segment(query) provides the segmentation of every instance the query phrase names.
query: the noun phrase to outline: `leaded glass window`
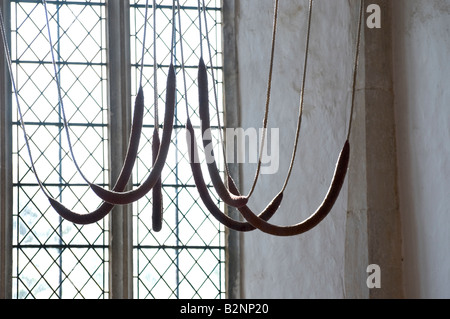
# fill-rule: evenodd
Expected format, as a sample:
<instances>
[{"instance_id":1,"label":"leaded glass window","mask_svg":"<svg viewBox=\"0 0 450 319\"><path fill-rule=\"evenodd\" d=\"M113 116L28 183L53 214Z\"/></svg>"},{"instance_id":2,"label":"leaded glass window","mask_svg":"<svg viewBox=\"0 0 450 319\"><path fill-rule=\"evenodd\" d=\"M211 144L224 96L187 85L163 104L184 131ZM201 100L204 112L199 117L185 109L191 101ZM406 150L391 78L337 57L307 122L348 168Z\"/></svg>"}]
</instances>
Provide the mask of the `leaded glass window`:
<instances>
[{"instance_id":1,"label":"leaded glass window","mask_svg":"<svg viewBox=\"0 0 450 319\"><path fill-rule=\"evenodd\" d=\"M167 164L163 171L164 223L161 233L151 231L151 194L132 205L133 230L133 298L225 298L225 231L202 206L189 170L184 128L186 117L184 113L185 96L182 84L178 29L176 35L175 63L179 85L177 95L178 102L171 150ZM110 298L110 239L114 234L107 217L94 225L79 226L63 220L49 207L47 199L40 191L31 169L20 126L16 104L12 103L13 244L12 298ZM109 61L107 36L108 30L108 4L108 0L76 1L47 1L54 47L71 137L77 158L85 175L93 182L106 187L110 184L111 148L109 131L117 129L109 123L108 68L113 61ZM10 2L11 52L20 100L36 166L45 186L53 196L78 213L93 211L101 203L76 171L70 156L62 121L45 22L45 13L41 1L23 1L15 0ZM194 125L199 126L196 77L200 45L197 0L180 1L189 105ZM143 136L132 182L135 188L143 180L151 167L151 133L153 129L153 56L152 21L153 7L150 6L146 53L144 69L144 86L146 101ZM156 7L157 60L158 66L160 114L164 113L165 81L170 53L173 1L159 0ZM217 86L220 116L223 116L222 93L221 0L206 1L206 10L213 57L209 71L214 73ZM130 0L130 61L120 61L131 66L131 102L136 94L144 20L145 0ZM216 146L216 155L220 159L220 147ZM215 102L211 86L211 103ZM213 123L218 123L212 111ZM218 142L216 125L214 135ZM210 62L206 50L203 54Z\"/></svg>"},{"instance_id":2,"label":"leaded glass window","mask_svg":"<svg viewBox=\"0 0 450 319\"><path fill-rule=\"evenodd\" d=\"M17 298L106 298L108 294L108 219L94 225L81 227L63 220L49 207L47 199L40 191L30 167L17 112L13 112L13 176L14 180L13 287L13 296ZM82 212L94 209L100 203L92 194L76 172L68 152L54 78L43 6L39 1L11 1L12 55L20 99L37 169L45 185L53 196L74 210ZM108 184L108 166L106 84L105 1L68 3L64 1L53 1L48 4L53 37L59 75L76 155L83 159L82 169L97 182L104 185ZM13 110L18 108L13 103Z\"/></svg>"},{"instance_id":3,"label":"leaded glass window","mask_svg":"<svg viewBox=\"0 0 450 319\"><path fill-rule=\"evenodd\" d=\"M179 31L177 27L175 57L178 86L173 143L162 179L163 187L164 218L165 222L161 233L151 232L151 196L140 201L134 206L134 293L137 298L164 296L164 298L223 298L225 294L224 274L225 270L224 229L204 208L195 187L188 160L184 126L186 122L185 101L181 70L181 54L179 44ZM188 101L193 121L198 126L197 68L200 54L200 43L197 0L180 1L185 63L187 75ZM172 11L172 1L158 1L156 13L156 58L158 66L159 110L160 115L164 110L165 82L170 61L173 16ZM146 57L144 89L147 95L149 109L146 113L146 123L144 143L139 155L139 160L136 173L136 181L142 180L146 176L151 164L148 160L151 149L151 140L153 129L153 49L151 44ZM133 92L137 91L136 84L139 78L141 48L142 44L145 1L130 1L133 23L131 30L133 77ZM213 45L212 50L215 76L221 88L222 67L221 44L220 32L221 28L220 1L209 1L206 8L210 41ZM153 28L148 36L152 40ZM220 154L220 148L214 151ZM211 101L213 96L211 87Z\"/></svg>"}]
</instances>

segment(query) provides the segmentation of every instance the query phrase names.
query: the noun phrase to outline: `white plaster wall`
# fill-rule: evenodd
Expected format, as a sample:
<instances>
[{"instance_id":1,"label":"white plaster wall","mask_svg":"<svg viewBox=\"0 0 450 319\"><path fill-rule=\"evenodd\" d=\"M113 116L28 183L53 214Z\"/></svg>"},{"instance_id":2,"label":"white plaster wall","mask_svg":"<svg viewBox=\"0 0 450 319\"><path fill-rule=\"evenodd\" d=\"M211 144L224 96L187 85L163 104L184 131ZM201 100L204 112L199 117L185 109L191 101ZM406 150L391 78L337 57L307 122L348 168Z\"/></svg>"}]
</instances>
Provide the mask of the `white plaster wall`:
<instances>
[{"instance_id":1,"label":"white plaster wall","mask_svg":"<svg viewBox=\"0 0 450 319\"><path fill-rule=\"evenodd\" d=\"M402 217L403 235L405 297L410 298L450 298L450 150L450 69L449 57L450 49L450 1L442 0L423 1L419 0L395 0L394 5L394 43L395 98L397 133L400 208Z\"/></svg>"},{"instance_id":2,"label":"white plaster wall","mask_svg":"<svg viewBox=\"0 0 450 319\"><path fill-rule=\"evenodd\" d=\"M296 224L308 217L320 204L328 189L339 153L345 141L350 105L354 50L359 6L357 1L336 0L332 1L315 1L305 100L305 108L298 155L293 175L280 210L271 221L280 225ZM332 213L316 228L306 234L289 238L277 238L257 231L242 235L242 290L244 298L344 298L345 225L347 193L345 185ZM280 13L269 128L280 128L280 166L277 175L262 175L249 206L256 212L260 212L282 187L289 165L295 133L303 68L308 0L284 1L280 2ZM237 19L237 41L239 65L239 81L242 128L261 127L264 112L272 29L273 0L239 0ZM246 164L242 166L242 192L247 193L253 180L256 165Z\"/></svg>"}]
</instances>

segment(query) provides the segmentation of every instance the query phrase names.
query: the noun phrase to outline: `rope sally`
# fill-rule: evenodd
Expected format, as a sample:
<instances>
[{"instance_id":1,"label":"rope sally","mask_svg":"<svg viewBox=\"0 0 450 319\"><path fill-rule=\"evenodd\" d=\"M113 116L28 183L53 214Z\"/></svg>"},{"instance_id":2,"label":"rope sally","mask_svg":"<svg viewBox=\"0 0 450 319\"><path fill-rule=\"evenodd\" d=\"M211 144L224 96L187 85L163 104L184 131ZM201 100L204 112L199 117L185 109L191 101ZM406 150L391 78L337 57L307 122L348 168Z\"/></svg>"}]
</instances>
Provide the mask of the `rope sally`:
<instances>
[{"instance_id":1,"label":"rope sally","mask_svg":"<svg viewBox=\"0 0 450 319\"><path fill-rule=\"evenodd\" d=\"M271 51L268 83L265 110L263 122L263 130L261 140L261 145L257 167L254 179L248 195L244 196L238 192L234 194L227 189L222 180L216 163L214 153L212 149L210 151L210 159L207 163L208 170L211 180L216 191L220 198L227 204L234 207L241 207L246 204L256 188L257 182L260 175L262 163L262 155L264 150L270 105L274 62L276 38L277 32L279 5L279 0L275 0ZM200 33L201 36L200 41L201 55L198 72L199 90L199 110L200 114L203 138L203 146L205 151L212 139L207 135L210 133L209 92L207 77L207 69L203 59L201 17L201 11L203 11L206 33L205 31L211 68L213 64L212 60L211 45L208 32L207 19L204 0L202 6L198 0ZM224 163L226 176L228 180L232 180L227 163L225 145L223 137L218 106L218 97L215 83L214 70L211 74L213 82L216 116L217 117L220 140L223 149Z\"/></svg>"},{"instance_id":2,"label":"rope sally","mask_svg":"<svg viewBox=\"0 0 450 319\"><path fill-rule=\"evenodd\" d=\"M156 153L156 145L153 145L153 166L151 172L141 185L135 189L127 192L116 192L106 190L96 185L91 185L92 190L102 199L112 204L120 205L124 205L132 203L142 198L156 186L154 195L156 199L161 198L162 193L159 189L161 185L161 174L165 164L171 143L174 121L176 98L176 77L174 65L174 50L175 42L172 35L171 57L171 61L168 72L166 88L165 112L162 136L158 150ZM162 203L158 204L156 201L154 209L154 221L156 230L159 229L158 221L162 212ZM157 145L159 138L157 131L159 123L155 127L153 138ZM175 34L175 23L173 23L172 33ZM157 116L155 116L155 124L157 120ZM155 92L155 99L157 96L157 92ZM173 13L175 9L175 3L173 9ZM155 2L154 7L155 10Z\"/></svg>"},{"instance_id":3,"label":"rope sally","mask_svg":"<svg viewBox=\"0 0 450 319\"><path fill-rule=\"evenodd\" d=\"M198 149L196 141L195 132L190 119L189 105L187 96L186 77L186 73L184 65L183 37L180 37L180 48L182 63L181 65L184 82L184 89L186 113L187 118L186 129L186 138L188 147L188 151L191 169L198 192L202 201L208 210L216 219L227 227L234 230L244 232L255 230L256 228L247 222L236 221L230 218L217 207L215 202L210 195L204 179L198 155ZM282 197L281 195L269 205L263 213L258 215L265 220L269 220L279 207ZM180 15L178 17L179 31L182 35L181 20ZM178 9L179 7L179 0L177 0Z\"/></svg>"},{"instance_id":4,"label":"rope sally","mask_svg":"<svg viewBox=\"0 0 450 319\"><path fill-rule=\"evenodd\" d=\"M198 0L200 44L200 56L198 69L199 113L201 121L201 128L203 140L203 146L206 150L211 142L210 131L209 97L208 76L208 72L203 57L203 36L201 19L202 21L202 12L205 12L205 22L206 34L208 34L206 23L206 13L204 1L202 5L200 0ZM219 197L223 200L225 204L235 207L241 207L247 203L248 199L242 196L236 196L229 191L224 184L221 177L216 163L213 150L211 148L210 152L211 158L208 159L207 166L212 183ZM219 117L218 115L219 128L219 132L222 141L222 130ZM210 52L210 48L209 37L208 38L208 47Z\"/></svg>"}]
</instances>

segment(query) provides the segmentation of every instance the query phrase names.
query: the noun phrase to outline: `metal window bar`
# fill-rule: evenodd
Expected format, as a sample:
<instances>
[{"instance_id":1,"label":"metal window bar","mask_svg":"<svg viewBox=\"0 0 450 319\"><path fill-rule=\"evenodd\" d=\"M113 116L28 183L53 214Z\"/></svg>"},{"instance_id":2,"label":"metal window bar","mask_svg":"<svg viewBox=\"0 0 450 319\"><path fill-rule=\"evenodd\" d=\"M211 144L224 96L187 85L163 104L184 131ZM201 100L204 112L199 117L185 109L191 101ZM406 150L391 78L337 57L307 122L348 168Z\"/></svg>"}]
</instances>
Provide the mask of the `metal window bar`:
<instances>
[{"instance_id":1,"label":"metal window bar","mask_svg":"<svg viewBox=\"0 0 450 319\"><path fill-rule=\"evenodd\" d=\"M17 116L13 111L13 193L14 199L13 226L13 298L108 298L108 237L108 219L90 226L79 227L60 219L55 212L48 208L48 202L42 195L31 172ZM108 163L106 91L105 1L48 1L53 38L58 40L54 43L66 107L68 111L72 138L83 167L100 184L108 184ZM56 89L53 77L43 9L41 1L24 1L12 0L11 5L11 50L20 97L37 167L45 185L53 195L75 210L83 211L95 208L98 202L90 193L87 186L78 178L67 152Z\"/></svg>"},{"instance_id":2,"label":"metal window bar","mask_svg":"<svg viewBox=\"0 0 450 319\"><path fill-rule=\"evenodd\" d=\"M181 72L181 55L178 46L175 50L175 65L178 76L177 104L172 149L162 176L163 188L164 222L162 231L158 233L151 232L151 195L137 202L133 207L134 283L134 298L181 298L225 298L225 234L223 226L210 216L201 203L190 172L185 139L185 131L184 96ZM188 98L193 124L199 128L197 86L197 70L200 51L199 40L198 9L196 0L180 1L187 75ZM157 23L156 27L157 39L155 44L157 49L159 115L164 113L165 83L169 64L172 35L172 0L159 0L156 7ZM143 145L140 151L136 169L134 183L136 187L152 167L148 160L151 149L151 138L154 126L153 111L153 46L148 46L146 54L144 72L144 88L147 111L145 115ZM132 92L136 92L139 72L145 0L130 0L132 23L131 27L132 73ZM213 40L214 64L213 69L220 88L222 84L221 27L221 1L207 1L209 34ZM151 38L153 31L153 17L150 16L147 36ZM221 149L216 144L215 153L221 155ZM218 142L217 126L213 134ZM221 105L221 116L223 119L223 106Z\"/></svg>"}]
</instances>

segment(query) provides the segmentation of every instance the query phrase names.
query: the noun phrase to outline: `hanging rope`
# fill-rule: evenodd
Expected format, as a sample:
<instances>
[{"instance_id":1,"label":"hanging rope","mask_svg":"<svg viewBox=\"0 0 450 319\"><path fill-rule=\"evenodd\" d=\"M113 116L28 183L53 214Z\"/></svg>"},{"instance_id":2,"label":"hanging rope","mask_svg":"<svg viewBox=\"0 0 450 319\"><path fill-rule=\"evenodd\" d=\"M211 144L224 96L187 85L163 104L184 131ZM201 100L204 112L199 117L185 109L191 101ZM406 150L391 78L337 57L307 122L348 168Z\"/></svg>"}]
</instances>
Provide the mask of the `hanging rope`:
<instances>
[{"instance_id":1,"label":"hanging rope","mask_svg":"<svg viewBox=\"0 0 450 319\"><path fill-rule=\"evenodd\" d=\"M318 225L330 212L333 207L343 185L346 175L348 167L350 151L350 145L348 140L347 140L340 154L329 190L324 200L317 210L307 219L298 224L290 226L279 226L269 223L260 216L257 216L246 206L238 208L243 217L253 226L266 233L277 236L293 236L298 235L307 231ZM311 27L312 14L313 10L313 0L309 1L307 34L305 54L305 61L299 114L298 119L297 133L294 145L294 149L288 174L282 190L275 198L282 197L290 179L299 142L299 137L301 126L304 102L304 93L306 78L307 67ZM353 90L355 90L356 72L358 64L359 48L361 34L362 6L362 1L361 4L357 40L356 59L354 77ZM352 112L354 105L354 99L352 99ZM192 143L192 147L194 147L195 139Z\"/></svg>"},{"instance_id":2,"label":"hanging rope","mask_svg":"<svg viewBox=\"0 0 450 319\"><path fill-rule=\"evenodd\" d=\"M8 66L12 85L19 113L20 122L23 130L25 141L31 164L32 170L38 182L39 186L48 199L52 207L65 219L77 224L92 224L104 218L112 209L114 205L104 202L94 211L86 214L79 214L67 208L60 202L54 199L45 188L38 175L33 159L23 116L21 109L12 69L12 63L10 57L9 49L6 38L3 16L1 13L1 19L2 35L4 47L7 58ZM131 175L133 166L137 155L138 147L141 134L143 112L144 106L142 89L140 89L136 99L133 123L130 137L130 141L125 161L123 167L116 184L113 190L123 191ZM49 41L51 49L52 60L55 72L55 78L58 79L58 76L51 37L48 14L47 5L45 0L43 2L45 10L45 14L49 36ZM67 122L61 96L61 90L59 81L57 81L59 95L63 117L71 153L73 156L73 150L71 146ZM78 169L78 164L74 161Z\"/></svg>"},{"instance_id":3,"label":"hanging rope","mask_svg":"<svg viewBox=\"0 0 450 319\"><path fill-rule=\"evenodd\" d=\"M350 140L351 130L352 132L352 127L354 112L355 105L356 89L357 82L358 68L360 56L361 43L362 35L361 37L362 27L362 21L364 12L363 2L361 0L360 5L358 25L358 33L356 43L353 74L352 90L351 105L349 120L348 131L347 136L347 140Z\"/></svg>"},{"instance_id":4,"label":"hanging rope","mask_svg":"<svg viewBox=\"0 0 450 319\"><path fill-rule=\"evenodd\" d=\"M181 65L184 82L184 93L187 119L186 128L186 138L188 147L188 151L191 168L196 186L202 201L210 213L221 223L230 229L242 232L247 232L257 229L247 222L236 221L229 217L218 208L215 202L211 197L203 176L199 158L198 157L198 148L196 142L196 138L194 129L191 123L186 83L186 75L184 59L184 52L182 30L181 18L179 14L178 19L180 38L180 47L182 64ZM274 214L278 208L281 202L282 196L279 196L269 205L263 213L258 215L265 220L269 220ZM179 0L177 1L178 10L180 7Z\"/></svg>"},{"instance_id":5,"label":"hanging rope","mask_svg":"<svg viewBox=\"0 0 450 319\"><path fill-rule=\"evenodd\" d=\"M169 68L167 79L166 90L165 113L162 136L156 158L155 159L156 150L155 146L153 150L153 166L149 175L139 187L127 192L118 192L106 190L96 185L91 185L92 190L102 199L112 204L121 205L130 204L140 199L149 193L155 186L159 189L159 183L161 183L161 174L166 162L167 157L171 143L171 139L173 130L175 110L176 100L176 77L174 65L174 49L175 43L174 39L175 29L175 23L172 23L173 28L172 29L171 62ZM172 9L174 15L175 5L175 1ZM159 194L153 194L158 198ZM159 126L159 122L158 124L154 126Z\"/></svg>"},{"instance_id":6,"label":"hanging rope","mask_svg":"<svg viewBox=\"0 0 450 319\"><path fill-rule=\"evenodd\" d=\"M313 6L313 1L311 0L309 2L308 18L307 29L306 45L304 59L304 70L302 79L302 83L300 101L300 105L297 122L298 123L297 128L293 151L290 163L288 172L282 191L283 192L285 191L289 182L295 162L298 147L301 128L303 116L305 91L307 71L308 62L309 54L309 48L311 36L311 25Z\"/></svg>"},{"instance_id":7,"label":"hanging rope","mask_svg":"<svg viewBox=\"0 0 450 319\"><path fill-rule=\"evenodd\" d=\"M271 97L271 93L273 77L273 73L275 54L276 41L278 20L279 4L279 0L275 0L275 4L273 24L273 28L272 41L270 62L269 73L269 78L267 86L267 92L265 110L260 148L259 158L258 161L257 168L252 186L247 198L250 198L254 192L260 175L262 163L262 156L265 144L266 134L267 129L268 125L268 120Z\"/></svg>"},{"instance_id":8,"label":"hanging rope","mask_svg":"<svg viewBox=\"0 0 450 319\"><path fill-rule=\"evenodd\" d=\"M191 147L189 148L190 152L190 157L192 170L195 182L203 202L208 209L220 222L224 223L225 221L229 224L231 221L226 215L219 210L210 197L202 175L200 166L194 163L198 163L198 158L196 158L197 148L195 141L195 138L191 138L192 141L187 140ZM284 188L270 203L258 217L251 211L249 207L245 205L238 208L242 215L247 214L251 215L262 221L267 222L267 220L273 216L278 209L284 196ZM311 13L312 15L312 1L310 1L310 5L308 13L307 46L306 45L305 56L309 53L308 49L310 36ZM229 186L234 193L239 194L236 186L230 175L228 176ZM189 121L187 127L189 134L193 136L194 132L190 125ZM248 220L252 226L248 229L259 228L257 224L252 222ZM306 74L307 66L305 63L304 70L303 81L306 81ZM301 99L300 110L299 114L302 114L303 108L303 99ZM278 12L278 2L276 2L276 12ZM238 227L240 225L233 225L234 227ZM199 95L203 94L200 90ZM245 229L249 226L246 224ZM307 62L307 58L305 58L305 62ZM202 123L206 119L203 118ZM301 121L301 116L298 120ZM299 129L296 133L299 134ZM296 141L298 144L298 139Z\"/></svg>"},{"instance_id":9,"label":"hanging rope","mask_svg":"<svg viewBox=\"0 0 450 319\"><path fill-rule=\"evenodd\" d=\"M50 27L47 5L47 1L43 0L43 4L45 11L46 24L48 35L48 40L50 47L50 51L52 59L52 63L54 71L54 75L57 88L58 96L58 100L60 105L62 116L63 121L68 143L69 150L73 161L79 174L80 174L87 184L91 185L92 184L83 173L78 163L74 154L73 145L71 141L71 135L69 130L69 126L65 110L62 94L62 90L58 72L53 43ZM140 81L138 97L138 101L143 103L142 87L143 71L144 66L145 46L145 42L147 27L145 24L144 31L144 35L142 53L142 57L140 75ZM147 0L145 10L145 18L147 22L148 8L148 0ZM132 161L134 165L135 157L134 157Z\"/></svg>"},{"instance_id":10,"label":"hanging rope","mask_svg":"<svg viewBox=\"0 0 450 319\"><path fill-rule=\"evenodd\" d=\"M277 236L293 236L301 234L310 230L315 227L329 214L335 203L338 197L346 176L350 154L350 144L348 139L347 139L339 157L330 187L324 200L317 210L307 219L298 224L290 226L279 226L271 224L260 218L244 208L240 208L239 210L245 219L257 228L266 233ZM358 24L358 31L356 45L356 53L353 77L353 92L355 91L359 56L359 50L361 35L361 28L363 12L363 3L361 0L360 5ZM312 8L312 0L310 0L309 22L311 18ZM353 113L354 105L354 98L352 98L352 111ZM347 136L350 136L351 125L349 125L349 132ZM292 171L291 167L288 176L289 178Z\"/></svg>"},{"instance_id":11,"label":"hanging rope","mask_svg":"<svg viewBox=\"0 0 450 319\"><path fill-rule=\"evenodd\" d=\"M258 228L258 225L250 223L253 227L248 228L248 224L237 223L229 218L223 213L219 209L212 200L205 184L197 155L197 147L193 128L189 120L187 124L188 136L188 143L189 145L191 166L196 186L203 202L208 209L220 222L224 223L229 227L233 229L241 227L246 230L249 229ZM265 222L274 215L280 205L284 195L284 188L271 202L261 214L257 216L245 205L238 208L242 214L249 214ZM304 69L303 82L306 82L307 59L310 36L310 30L312 10L312 1L310 1L308 16L307 43L305 53L305 64ZM205 92L208 92L206 87L201 85L205 80L199 76L199 91L200 101L204 98ZM232 179L231 176L228 176L229 186L234 193L239 195L237 188ZM303 98L301 98L300 111L299 124L301 121L301 116L303 109ZM205 70L207 69L202 69L202 64L200 63L199 69L199 74L204 76ZM202 119L202 125L209 116L205 110ZM209 104L205 102L199 104L204 106ZM275 11L278 12L278 5ZM298 137L295 142L298 144ZM228 225L232 224L232 228ZM210 177L213 181L213 176ZM300 130L296 132L299 134Z\"/></svg>"},{"instance_id":12,"label":"hanging rope","mask_svg":"<svg viewBox=\"0 0 450 319\"><path fill-rule=\"evenodd\" d=\"M265 132L267 128L273 72L275 45L279 6L279 0L275 0L274 21L272 39L272 46L265 114L263 123L264 127L257 171L248 196L241 196L230 175L225 162L228 185L227 189L221 179L214 159L214 165L208 166L211 178L227 201L237 207L246 221L234 221L219 209L210 195L204 179L198 155L198 148L189 113L180 8L179 0L173 2L171 61L167 78L166 103L162 140L159 139L159 131L156 46L156 0L153 0L154 76L154 86L155 126L153 135L152 154L153 168L146 180L137 188L128 192L123 191L128 181L137 156L137 150L141 133L144 104L142 91L146 33L148 17L148 0L145 7L145 20L139 91L136 97L132 128L127 154L121 173L113 190L107 190L88 182L76 161L70 139L69 128L64 108L60 83L50 30L47 3L43 0L53 64L58 91L58 96L71 155L77 169L96 194L104 201L95 212L82 215L65 208L62 203L52 198L37 174L31 150L12 69L12 65L2 13L0 10L0 25L12 86L18 109L21 124L32 169L40 187L58 213L64 218L79 224L84 224L96 222L108 214L114 205L132 203L144 196L153 188L153 230L160 231L162 224L162 195L161 172L166 160L171 140L175 108L176 78L174 67L174 50L176 42L176 11L178 11L178 18L183 77L187 119L186 124L186 131L191 169L201 200L214 217L227 227L240 231L249 231L257 229L276 236L294 236L310 230L322 221L329 213L338 197L346 176L349 161L350 147L349 141L354 113L357 72L359 62L363 9L363 1L360 6L353 75L351 107L347 138L337 162L334 175L328 192L319 208L306 220L298 224L290 226L278 226L267 222L279 208L292 174L298 148L303 112L313 8L313 0L309 0L304 67L296 134L290 165L283 187L262 213L258 215L254 214L246 204L249 197L253 194L260 172L262 160L262 148L265 143ZM210 129L209 106L208 71L203 59L202 12L204 17L209 57L213 81L215 105L221 144L225 152L218 106L218 95L216 89L210 41L208 31L205 1L198 0L200 38L199 87L200 114L202 121L202 132Z\"/></svg>"},{"instance_id":13,"label":"hanging rope","mask_svg":"<svg viewBox=\"0 0 450 319\"><path fill-rule=\"evenodd\" d=\"M214 152L210 150L210 161L208 161L208 170L214 187L219 196L227 205L235 207L241 207L246 204L256 188L257 182L260 175L262 162L262 156L264 149L267 129L270 104L273 74L275 51L278 18L279 6L279 1L275 0L274 7L274 17L272 39L272 43L266 101L260 150L256 172L249 194L245 196L234 194L227 189L222 181L215 159ZM203 142L205 151L211 141L211 138L205 138L205 134L210 133L209 97L209 91L207 81L207 69L204 64L203 58L203 54L201 22L201 12L203 12L206 30L205 35L207 42L213 85L216 115L218 123L219 137L219 141L222 147L222 152L224 159L225 174L228 180L232 179L226 159L226 150L223 135L223 128L220 121L220 117L218 105L218 97L213 67L213 61L211 49L211 44L207 24L207 18L204 0L203 1L202 9L200 9L200 0L198 0L199 13L200 39L201 57L199 65L199 93L200 101L199 106L203 137Z\"/></svg>"},{"instance_id":14,"label":"hanging rope","mask_svg":"<svg viewBox=\"0 0 450 319\"><path fill-rule=\"evenodd\" d=\"M153 0L153 43L154 41L153 49L154 81L153 85L154 91L154 130L152 138L152 164L155 165L157 160L158 154L161 144L159 133L159 127L158 94L157 75L158 69L157 60L156 39L157 41L156 30L156 0ZM163 222L163 206L162 183L161 175L152 190L152 227L153 231L157 232L161 231ZM147 16L145 22L147 25Z\"/></svg>"},{"instance_id":15,"label":"hanging rope","mask_svg":"<svg viewBox=\"0 0 450 319\"><path fill-rule=\"evenodd\" d=\"M57 85L58 95L64 122L70 153L78 172L89 185L93 188L95 192L99 192L100 186L95 185L86 178L77 162L71 141L68 123L66 116L61 90L62 91L58 75L53 47L53 43L50 28L47 5L47 1L43 0L45 10L45 14L48 33L48 38L51 50L52 61L54 66L55 78ZM146 46L146 36L147 32L149 4L147 0L145 6L145 19L143 41L140 74L139 91L142 92L143 72L145 63L144 62ZM160 145L158 130L159 122L155 126L155 131L153 137L153 164L155 164ZM118 190L113 189L111 192L102 188L102 193L104 197L100 196L103 200L115 205L115 203L111 203L112 197ZM158 193L161 194L160 185L161 187L161 182L160 178L156 180L154 187L157 200L155 202L155 207L158 206ZM133 164L130 168L131 171L133 166L137 156L137 151L133 157ZM140 115L138 121L142 122L143 115ZM137 95L143 103L143 97L139 96L141 93ZM155 107L155 112L157 112L157 104Z\"/></svg>"},{"instance_id":16,"label":"hanging rope","mask_svg":"<svg viewBox=\"0 0 450 319\"><path fill-rule=\"evenodd\" d=\"M199 113L201 121L201 127L203 142L203 146L205 150L209 149L210 155L207 160L207 166L213 186L219 196L227 205L235 207L241 207L247 203L248 199L242 196L237 196L231 193L226 187L219 172L215 159L214 152L212 148L209 106L209 100L208 73L203 57L203 41L202 24L201 22L202 16L201 12L206 12L205 8L201 4L200 0L198 0L199 14L200 44L200 56L198 70L198 81L199 103ZM219 122L219 134L222 135L222 129ZM210 44L208 41L208 50L210 53ZM205 26L207 29L206 22L206 14L205 17ZM208 34L208 30L206 30L206 34Z\"/></svg>"},{"instance_id":17,"label":"hanging rope","mask_svg":"<svg viewBox=\"0 0 450 319\"><path fill-rule=\"evenodd\" d=\"M19 119L23 134L29 158L31 163L31 167L40 188L47 197L50 197L48 192L42 183L37 173L33 159L30 144L29 146L28 136L20 103L19 98L19 94L16 87L16 83L13 74L11 56L9 46L7 40L6 29L2 11L0 8L0 25L3 42L5 57L7 61L7 65L10 76L11 83L17 106L19 115Z\"/></svg>"}]
</instances>

